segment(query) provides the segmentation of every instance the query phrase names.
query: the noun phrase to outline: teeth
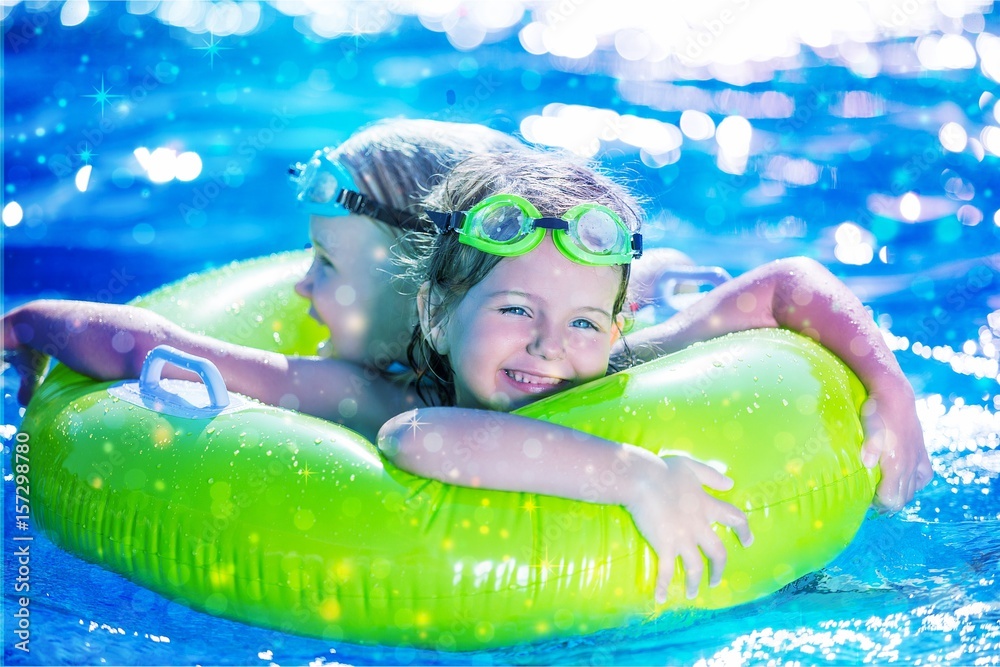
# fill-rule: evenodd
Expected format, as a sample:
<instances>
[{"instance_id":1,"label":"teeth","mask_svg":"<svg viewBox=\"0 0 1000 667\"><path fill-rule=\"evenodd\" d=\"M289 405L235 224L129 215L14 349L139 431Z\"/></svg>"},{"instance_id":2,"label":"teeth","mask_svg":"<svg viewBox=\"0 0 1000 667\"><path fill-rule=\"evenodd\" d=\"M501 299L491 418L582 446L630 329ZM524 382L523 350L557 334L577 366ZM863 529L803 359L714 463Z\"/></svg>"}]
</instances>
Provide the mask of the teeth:
<instances>
[{"instance_id":1,"label":"teeth","mask_svg":"<svg viewBox=\"0 0 1000 667\"><path fill-rule=\"evenodd\" d=\"M558 385L561 381L560 379L554 378L535 376L528 376L521 372L506 370L507 375L519 383L549 385Z\"/></svg>"}]
</instances>

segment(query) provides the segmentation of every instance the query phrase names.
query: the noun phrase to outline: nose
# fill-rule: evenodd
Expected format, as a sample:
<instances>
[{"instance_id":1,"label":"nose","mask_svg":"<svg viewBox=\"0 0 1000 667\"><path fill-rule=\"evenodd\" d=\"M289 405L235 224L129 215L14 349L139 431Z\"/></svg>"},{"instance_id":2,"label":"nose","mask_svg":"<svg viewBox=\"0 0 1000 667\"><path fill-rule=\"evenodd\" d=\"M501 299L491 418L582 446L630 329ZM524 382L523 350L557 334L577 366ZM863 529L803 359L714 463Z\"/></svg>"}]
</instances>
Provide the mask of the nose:
<instances>
[{"instance_id":1,"label":"nose","mask_svg":"<svg viewBox=\"0 0 1000 667\"><path fill-rule=\"evenodd\" d=\"M559 360L565 358L565 343L563 333L559 328L550 324L543 324L534 330L532 339L527 348L529 353L545 360Z\"/></svg>"},{"instance_id":2,"label":"nose","mask_svg":"<svg viewBox=\"0 0 1000 667\"><path fill-rule=\"evenodd\" d=\"M315 259L306 274L301 279L295 283L294 288L295 292L302 297L311 300L313 289L313 275L316 264Z\"/></svg>"}]
</instances>

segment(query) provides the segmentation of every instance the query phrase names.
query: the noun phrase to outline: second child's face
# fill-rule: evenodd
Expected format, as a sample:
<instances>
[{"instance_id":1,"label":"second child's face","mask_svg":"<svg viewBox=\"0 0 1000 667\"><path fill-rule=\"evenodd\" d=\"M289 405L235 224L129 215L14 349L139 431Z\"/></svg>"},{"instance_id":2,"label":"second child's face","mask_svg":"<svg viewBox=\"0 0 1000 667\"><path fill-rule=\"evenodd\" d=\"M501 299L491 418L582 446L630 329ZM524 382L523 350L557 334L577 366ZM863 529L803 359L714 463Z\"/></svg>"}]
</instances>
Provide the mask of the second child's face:
<instances>
[{"instance_id":1,"label":"second child's face","mask_svg":"<svg viewBox=\"0 0 1000 667\"><path fill-rule=\"evenodd\" d=\"M412 302L399 294L391 279L397 273L389 252L395 238L367 217L352 215L339 217L311 216L310 233L314 248L314 259L305 277L296 284L296 292L310 301L310 315L330 330L331 354L341 359L368 364L405 359L405 351L413 322Z\"/></svg>"},{"instance_id":2,"label":"second child's face","mask_svg":"<svg viewBox=\"0 0 1000 667\"><path fill-rule=\"evenodd\" d=\"M457 406L510 411L545 396L605 375L612 345L618 329L611 313L622 275L617 267L592 267L574 263L562 255L548 236L537 248L521 256L502 259L489 275L466 294L450 314L442 329L441 352L447 355L454 370Z\"/></svg>"}]
</instances>

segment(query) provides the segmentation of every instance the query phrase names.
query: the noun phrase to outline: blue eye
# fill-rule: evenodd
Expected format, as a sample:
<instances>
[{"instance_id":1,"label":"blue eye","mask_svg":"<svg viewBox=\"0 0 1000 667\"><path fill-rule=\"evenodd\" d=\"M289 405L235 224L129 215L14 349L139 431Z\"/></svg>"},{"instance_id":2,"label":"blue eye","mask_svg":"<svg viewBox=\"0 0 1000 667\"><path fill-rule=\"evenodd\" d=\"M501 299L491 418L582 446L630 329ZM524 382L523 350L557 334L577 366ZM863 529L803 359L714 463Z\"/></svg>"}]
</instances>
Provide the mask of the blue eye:
<instances>
[{"instance_id":1,"label":"blue eye","mask_svg":"<svg viewBox=\"0 0 1000 667\"><path fill-rule=\"evenodd\" d=\"M528 315L528 314L525 308L518 306L507 306L499 308L499 312L503 314L522 315Z\"/></svg>"},{"instance_id":2,"label":"blue eye","mask_svg":"<svg viewBox=\"0 0 1000 667\"><path fill-rule=\"evenodd\" d=\"M599 327L594 323L589 320L582 318L575 320L571 323L571 327L578 328L590 329L594 331L600 331Z\"/></svg>"}]
</instances>

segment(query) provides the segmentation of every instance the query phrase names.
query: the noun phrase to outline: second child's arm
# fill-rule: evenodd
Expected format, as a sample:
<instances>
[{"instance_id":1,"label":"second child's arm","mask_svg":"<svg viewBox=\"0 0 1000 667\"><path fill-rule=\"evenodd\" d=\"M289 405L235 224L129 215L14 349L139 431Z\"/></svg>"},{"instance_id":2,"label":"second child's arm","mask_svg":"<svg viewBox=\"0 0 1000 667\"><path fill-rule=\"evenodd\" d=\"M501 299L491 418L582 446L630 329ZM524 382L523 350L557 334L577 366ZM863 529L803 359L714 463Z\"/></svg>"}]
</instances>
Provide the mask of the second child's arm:
<instances>
[{"instance_id":1,"label":"second child's arm","mask_svg":"<svg viewBox=\"0 0 1000 667\"><path fill-rule=\"evenodd\" d=\"M629 335L625 341L635 356L644 362L683 348L691 344L732 332L756 328L784 328L799 332L820 342L851 367L868 390L869 399L864 408L866 434L861 456L868 466L880 465L882 476L874 504L880 509L898 510L913 498L914 493L928 483L932 474L920 424L916 416L914 392L870 315L855 295L819 262L801 257L780 260L761 266L717 287L700 300L663 323Z\"/></svg>"},{"instance_id":2,"label":"second child's arm","mask_svg":"<svg viewBox=\"0 0 1000 667\"><path fill-rule=\"evenodd\" d=\"M702 486L727 491L733 482L711 467L683 457L659 457L639 447L615 443L575 430L511 414L458 408L426 408L399 415L385 424L379 433L378 446L398 466L413 473L457 485L545 494L595 503L624 505L659 558L655 598L664 603L677 556L681 558L686 576L687 596L695 596L704 570L703 552L711 567L711 585L719 584L726 559L726 549L712 529L713 522L732 527L745 547L753 541L744 512L707 494Z\"/></svg>"},{"instance_id":3,"label":"second child's arm","mask_svg":"<svg viewBox=\"0 0 1000 667\"><path fill-rule=\"evenodd\" d=\"M21 358L19 371L23 377L18 399L25 404L30 399L45 355L54 357L73 370L100 380L108 380L138 377L145 357L157 345L166 344L210 360L218 367L230 390L250 396L268 404L290 406L302 412L345 424L372 439L386 419L414 405L409 394L371 370L341 360L312 357L290 357L230 343L186 331L157 314L142 308L85 302L53 300L31 302L8 313L3 319L4 350ZM193 379L193 374L167 365L165 375Z\"/></svg>"}]
</instances>

